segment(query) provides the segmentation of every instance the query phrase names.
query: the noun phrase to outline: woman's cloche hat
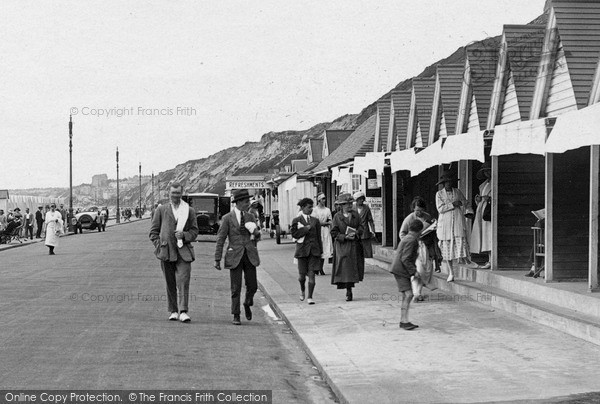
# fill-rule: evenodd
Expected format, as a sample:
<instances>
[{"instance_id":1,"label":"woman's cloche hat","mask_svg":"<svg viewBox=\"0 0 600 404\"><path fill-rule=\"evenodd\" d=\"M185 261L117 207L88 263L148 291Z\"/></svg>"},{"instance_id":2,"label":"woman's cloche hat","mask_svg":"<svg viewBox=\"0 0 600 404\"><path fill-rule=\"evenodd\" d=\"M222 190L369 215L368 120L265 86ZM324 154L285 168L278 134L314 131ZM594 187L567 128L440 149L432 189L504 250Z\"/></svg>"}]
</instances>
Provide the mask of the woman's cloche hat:
<instances>
[{"instance_id":1,"label":"woman's cloche hat","mask_svg":"<svg viewBox=\"0 0 600 404\"><path fill-rule=\"evenodd\" d=\"M476 178L480 180L484 180L485 179L484 172L486 171L490 171L491 173L491 165L489 161L485 161L482 166L478 171L476 174Z\"/></svg>"},{"instance_id":2,"label":"woman's cloche hat","mask_svg":"<svg viewBox=\"0 0 600 404\"><path fill-rule=\"evenodd\" d=\"M458 180L454 175L449 172L445 172L441 174L437 183L435 184L438 185L439 185L449 181L451 182L458 181Z\"/></svg>"},{"instance_id":3,"label":"woman's cloche hat","mask_svg":"<svg viewBox=\"0 0 600 404\"><path fill-rule=\"evenodd\" d=\"M337 201L336 199L336 203L342 205L340 204L352 203L353 201L352 195L349 193L343 193L339 195Z\"/></svg>"},{"instance_id":4,"label":"woman's cloche hat","mask_svg":"<svg viewBox=\"0 0 600 404\"><path fill-rule=\"evenodd\" d=\"M354 200L356 200L362 197L365 198L365 193L361 191L359 191L355 193L354 194L353 196Z\"/></svg>"}]
</instances>

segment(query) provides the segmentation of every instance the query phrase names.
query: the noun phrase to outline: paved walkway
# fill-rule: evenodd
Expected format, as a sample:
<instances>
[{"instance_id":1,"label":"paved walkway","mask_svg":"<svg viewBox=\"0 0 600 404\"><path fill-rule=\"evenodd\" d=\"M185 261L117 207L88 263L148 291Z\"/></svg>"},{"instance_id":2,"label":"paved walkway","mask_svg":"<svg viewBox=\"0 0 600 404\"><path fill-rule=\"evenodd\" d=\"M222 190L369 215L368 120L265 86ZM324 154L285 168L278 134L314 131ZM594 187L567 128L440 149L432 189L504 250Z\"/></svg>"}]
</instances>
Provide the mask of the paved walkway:
<instances>
[{"instance_id":1,"label":"paved walkway","mask_svg":"<svg viewBox=\"0 0 600 404\"><path fill-rule=\"evenodd\" d=\"M375 267L367 267L364 281L355 288L354 301L345 302L345 290L337 290L330 282L330 276L318 277L315 294L316 306L300 302L296 267L292 262L294 246L291 242L279 245L270 240L260 242L261 266L258 273L261 285L305 345L341 401L354 403L487 402L526 400L548 402L551 398L556 402L570 401L569 395L600 391L600 347L543 326L525 321L477 303L467 301L461 296L450 296L437 291L429 292L426 302L412 305L410 321L421 326L416 331L399 330L400 302L392 274ZM598 402L600 394L591 394L576 402ZM479 299L493 299L493 295L481 295ZM332 273L329 265L325 272Z\"/></svg>"}]
</instances>

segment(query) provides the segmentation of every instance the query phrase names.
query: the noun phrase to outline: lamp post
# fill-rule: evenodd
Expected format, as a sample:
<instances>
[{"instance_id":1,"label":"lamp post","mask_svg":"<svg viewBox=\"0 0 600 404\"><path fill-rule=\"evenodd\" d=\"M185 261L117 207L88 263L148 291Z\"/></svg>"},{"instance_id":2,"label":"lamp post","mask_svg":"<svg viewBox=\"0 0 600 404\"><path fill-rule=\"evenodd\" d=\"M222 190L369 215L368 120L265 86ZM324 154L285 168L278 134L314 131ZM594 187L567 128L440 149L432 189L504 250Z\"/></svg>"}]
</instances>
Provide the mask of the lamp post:
<instances>
[{"instance_id":1,"label":"lamp post","mask_svg":"<svg viewBox=\"0 0 600 404\"><path fill-rule=\"evenodd\" d=\"M116 149L116 160L117 180L117 187L116 194L117 192L116 199L117 197L116 206L116 223L120 223L120 205L119 184L119 155L118 146Z\"/></svg>"},{"instance_id":2,"label":"lamp post","mask_svg":"<svg viewBox=\"0 0 600 404\"><path fill-rule=\"evenodd\" d=\"M142 202L141 204L142 198L142 190L141 171L141 161L139 164L139 219L143 218L142 217Z\"/></svg>"},{"instance_id":3,"label":"lamp post","mask_svg":"<svg viewBox=\"0 0 600 404\"><path fill-rule=\"evenodd\" d=\"M152 172L151 188L152 192L152 196L151 201L152 205L151 209L153 210L155 205L154 192L154 173Z\"/></svg>"},{"instance_id":4,"label":"lamp post","mask_svg":"<svg viewBox=\"0 0 600 404\"><path fill-rule=\"evenodd\" d=\"M69 211L67 219L68 221L68 231L71 232L74 230L72 222L73 212L73 194L72 171L72 139L73 135L72 131L73 125L72 119L72 115L70 115L69 126L68 124L69 130L69 151L70 163L69 170L70 182L69 205Z\"/></svg>"}]
</instances>

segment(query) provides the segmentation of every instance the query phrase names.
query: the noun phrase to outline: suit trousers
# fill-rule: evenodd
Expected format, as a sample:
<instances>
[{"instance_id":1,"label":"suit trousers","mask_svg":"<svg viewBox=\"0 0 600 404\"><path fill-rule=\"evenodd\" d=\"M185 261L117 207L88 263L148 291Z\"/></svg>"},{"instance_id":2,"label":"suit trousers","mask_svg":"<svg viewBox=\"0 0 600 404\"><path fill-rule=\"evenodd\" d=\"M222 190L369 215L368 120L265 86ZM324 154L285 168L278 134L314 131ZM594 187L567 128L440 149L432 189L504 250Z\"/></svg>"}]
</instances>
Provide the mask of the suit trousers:
<instances>
[{"instance_id":1,"label":"suit trousers","mask_svg":"<svg viewBox=\"0 0 600 404\"><path fill-rule=\"evenodd\" d=\"M179 312L178 307L182 311L188 311L189 291L189 286L191 274L191 262L184 261L178 253L178 259L176 262L168 261L161 261L161 266L166 282L168 309L169 313Z\"/></svg>"},{"instance_id":2,"label":"suit trousers","mask_svg":"<svg viewBox=\"0 0 600 404\"><path fill-rule=\"evenodd\" d=\"M41 222L37 222L37 225L36 238L41 238L41 234L43 227L44 223L42 220Z\"/></svg>"},{"instance_id":3,"label":"suit trousers","mask_svg":"<svg viewBox=\"0 0 600 404\"><path fill-rule=\"evenodd\" d=\"M29 226L26 225L25 228L24 233L24 237L27 238L28 234L31 241L33 238L33 225Z\"/></svg>"},{"instance_id":4,"label":"suit trousers","mask_svg":"<svg viewBox=\"0 0 600 404\"><path fill-rule=\"evenodd\" d=\"M231 313L234 315L240 315L240 298L242 286L242 272L244 276L246 287L246 292L244 304L251 306L253 305L253 297L257 290L257 279L256 268L250 261L245 251L244 254L240 261L239 265L235 268L230 269L231 291L231 300L232 298Z\"/></svg>"}]
</instances>

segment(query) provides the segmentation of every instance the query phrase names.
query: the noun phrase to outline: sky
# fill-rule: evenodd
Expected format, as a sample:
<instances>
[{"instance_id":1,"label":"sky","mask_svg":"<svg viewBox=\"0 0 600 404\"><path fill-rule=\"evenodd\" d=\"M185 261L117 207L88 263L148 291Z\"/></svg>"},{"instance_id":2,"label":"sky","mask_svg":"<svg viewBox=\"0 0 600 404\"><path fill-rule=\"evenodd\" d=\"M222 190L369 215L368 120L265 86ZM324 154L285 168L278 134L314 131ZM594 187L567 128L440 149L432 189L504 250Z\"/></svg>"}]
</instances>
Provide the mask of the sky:
<instances>
[{"instance_id":1,"label":"sky","mask_svg":"<svg viewBox=\"0 0 600 404\"><path fill-rule=\"evenodd\" d=\"M0 189L69 186L69 114L73 115L73 184L90 183L93 175L105 173L116 179L115 151L120 148L120 178L137 175L141 163L143 176L164 171L192 159L199 159L247 141L257 141L268 131L303 130L349 113L357 113L405 79L421 73L423 69L470 42L501 34L504 24L526 24L541 14L546 0L456 0L377 0L300 0L285 2L278 0L149 1L139 2L105 1L38 1L4 0L0 3L0 162Z\"/></svg>"}]
</instances>

